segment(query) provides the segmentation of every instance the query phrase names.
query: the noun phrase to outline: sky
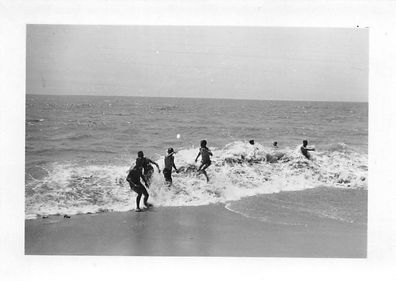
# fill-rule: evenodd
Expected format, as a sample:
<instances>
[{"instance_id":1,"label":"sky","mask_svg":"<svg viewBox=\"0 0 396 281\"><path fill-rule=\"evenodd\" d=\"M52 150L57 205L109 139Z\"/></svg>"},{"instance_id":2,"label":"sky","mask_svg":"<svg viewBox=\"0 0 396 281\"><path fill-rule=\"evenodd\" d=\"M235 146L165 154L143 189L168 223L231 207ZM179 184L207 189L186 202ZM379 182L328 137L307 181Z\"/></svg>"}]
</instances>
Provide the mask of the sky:
<instances>
[{"instance_id":1,"label":"sky","mask_svg":"<svg viewBox=\"0 0 396 281\"><path fill-rule=\"evenodd\" d=\"M368 28L328 28L197 26L133 26L27 25L26 58L26 94L133 96L215 98L278 100L351 101L368 102Z\"/></svg>"}]
</instances>

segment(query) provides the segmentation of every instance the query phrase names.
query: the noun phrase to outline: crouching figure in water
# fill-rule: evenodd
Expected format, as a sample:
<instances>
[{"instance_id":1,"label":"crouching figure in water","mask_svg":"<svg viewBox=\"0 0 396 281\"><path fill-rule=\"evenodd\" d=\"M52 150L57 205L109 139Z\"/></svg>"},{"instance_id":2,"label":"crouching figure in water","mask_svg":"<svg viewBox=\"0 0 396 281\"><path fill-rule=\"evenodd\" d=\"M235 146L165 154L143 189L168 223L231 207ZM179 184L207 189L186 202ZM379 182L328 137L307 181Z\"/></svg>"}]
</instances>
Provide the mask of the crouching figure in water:
<instances>
[{"instance_id":1,"label":"crouching figure in water","mask_svg":"<svg viewBox=\"0 0 396 281\"><path fill-rule=\"evenodd\" d=\"M148 203L149 194L148 193L146 189L140 181L140 177L144 182L147 188L149 187L149 186L145 178L142 174L142 170L138 167L134 166L129 172L126 180L129 182L131 190L132 190L138 194L136 198L136 212L141 212L140 205L140 200L143 194L144 198L143 200L144 204L147 208L152 207L152 204Z\"/></svg>"}]
</instances>

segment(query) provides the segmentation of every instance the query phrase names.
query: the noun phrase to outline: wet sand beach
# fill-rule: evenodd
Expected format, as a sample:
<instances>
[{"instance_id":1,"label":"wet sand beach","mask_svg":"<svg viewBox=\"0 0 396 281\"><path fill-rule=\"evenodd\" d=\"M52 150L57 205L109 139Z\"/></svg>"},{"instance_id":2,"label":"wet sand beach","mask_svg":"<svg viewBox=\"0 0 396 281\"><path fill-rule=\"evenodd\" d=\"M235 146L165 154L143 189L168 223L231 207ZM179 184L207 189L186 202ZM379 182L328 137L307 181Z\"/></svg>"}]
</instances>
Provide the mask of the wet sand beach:
<instances>
[{"instance_id":1,"label":"wet sand beach","mask_svg":"<svg viewBox=\"0 0 396 281\"><path fill-rule=\"evenodd\" d=\"M25 220L25 254L30 255L122 255L145 256L220 256L251 257L305 257L350 258L365 258L367 254L366 250L367 236L367 224L349 223L326 218L311 220L309 224L299 225L277 224L243 216L237 213L227 210L223 204L215 204L206 206L190 207L155 207L142 213L128 212L120 212L77 215L66 218L59 216L52 216L45 219ZM284 196L288 197L290 193L284 192ZM361 202L365 207L367 202ZM359 200L365 200L364 196Z\"/></svg>"}]
</instances>

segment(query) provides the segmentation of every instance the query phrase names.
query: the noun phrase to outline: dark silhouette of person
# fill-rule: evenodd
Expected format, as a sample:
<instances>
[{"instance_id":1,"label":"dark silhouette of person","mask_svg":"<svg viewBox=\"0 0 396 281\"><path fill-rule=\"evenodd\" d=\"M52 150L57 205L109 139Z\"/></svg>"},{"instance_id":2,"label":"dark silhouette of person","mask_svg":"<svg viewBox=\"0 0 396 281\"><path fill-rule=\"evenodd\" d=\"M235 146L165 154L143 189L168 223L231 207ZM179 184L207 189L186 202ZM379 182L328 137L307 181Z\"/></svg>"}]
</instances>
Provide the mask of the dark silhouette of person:
<instances>
[{"instance_id":1,"label":"dark silhouette of person","mask_svg":"<svg viewBox=\"0 0 396 281\"><path fill-rule=\"evenodd\" d=\"M307 140L303 140L303 144L300 148L302 154L308 159L312 158L311 157L308 151L315 151L315 149L313 148L309 148L307 147L308 143L308 141Z\"/></svg>"},{"instance_id":2,"label":"dark silhouette of person","mask_svg":"<svg viewBox=\"0 0 396 281\"><path fill-rule=\"evenodd\" d=\"M144 155L143 151L139 151L138 153L138 157L136 160L136 166L141 169L143 169L143 174L146 179L147 183L150 185L153 172L154 174L154 169L152 165L150 164L154 164L157 168L159 173L161 172L158 164L150 159L144 157Z\"/></svg>"},{"instance_id":3,"label":"dark silhouette of person","mask_svg":"<svg viewBox=\"0 0 396 281\"><path fill-rule=\"evenodd\" d=\"M144 205L148 208L152 206L152 204L148 203L149 194L148 193L146 189L140 181L140 178L142 178L147 188L149 188L149 186L145 178L142 174L142 170L138 167L134 166L129 172L126 180L129 182L131 190L132 190L138 194L136 198L136 212L140 212L141 211L140 206L140 201L142 194L144 197Z\"/></svg>"},{"instance_id":4,"label":"dark silhouette of person","mask_svg":"<svg viewBox=\"0 0 396 281\"><path fill-rule=\"evenodd\" d=\"M207 142L206 140L202 140L200 144L201 146L198 154L195 160L196 163L197 161L199 156L201 156L201 164L198 169L198 174L204 174L207 180L207 182L209 182L209 178L206 172L206 170L211 164L210 156L213 156L212 152L207 148Z\"/></svg>"},{"instance_id":5,"label":"dark silhouette of person","mask_svg":"<svg viewBox=\"0 0 396 281\"><path fill-rule=\"evenodd\" d=\"M175 165L174 160L174 155L175 153L173 148L169 148L167 151L167 155L165 156L164 161L165 166L163 170L165 181L170 187L172 184L172 168L174 168L177 174L179 172Z\"/></svg>"}]
</instances>

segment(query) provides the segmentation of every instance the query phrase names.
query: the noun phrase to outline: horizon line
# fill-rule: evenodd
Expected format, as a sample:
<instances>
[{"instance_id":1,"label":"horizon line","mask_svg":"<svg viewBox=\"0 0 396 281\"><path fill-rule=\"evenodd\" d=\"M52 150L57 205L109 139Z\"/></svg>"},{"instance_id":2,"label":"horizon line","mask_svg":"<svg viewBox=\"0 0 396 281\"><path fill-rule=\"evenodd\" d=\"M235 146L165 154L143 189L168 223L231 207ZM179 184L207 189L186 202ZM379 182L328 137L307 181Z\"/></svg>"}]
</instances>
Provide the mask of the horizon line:
<instances>
[{"instance_id":1,"label":"horizon line","mask_svg":"<svg viewBox=\"0 0 396 281\"><path fill-rule=\"evenodd\" d=\"M164 96L150 96L128 95L105 95L101 94L97 95L85 94L43 94L31 93L27 93L24 95L49 96L68 96L101 97L127 97L150 98L159 98L192 99L199 99L222 100L230 100L253 101L275 101L294 102L292 101L299 102L335 102L358 103L368 103L368 101L353 101L347 100L349 101L331 100L308 100L298 99L294 100L288 99L279 100L275 99L267 99L245 98L231 98L209 97L186 97Z\"/></svg>"}]
</instances>

